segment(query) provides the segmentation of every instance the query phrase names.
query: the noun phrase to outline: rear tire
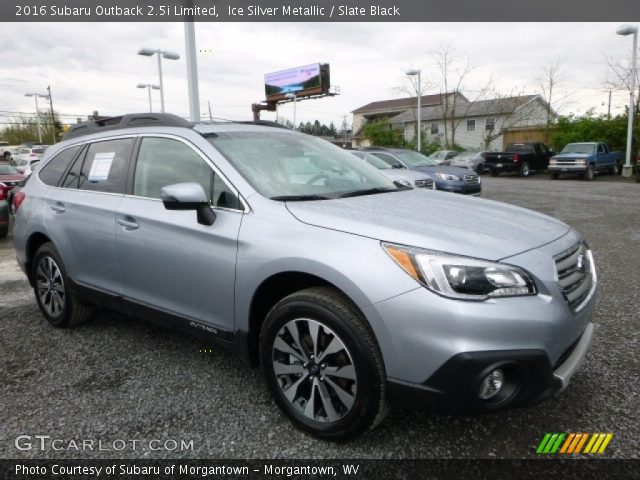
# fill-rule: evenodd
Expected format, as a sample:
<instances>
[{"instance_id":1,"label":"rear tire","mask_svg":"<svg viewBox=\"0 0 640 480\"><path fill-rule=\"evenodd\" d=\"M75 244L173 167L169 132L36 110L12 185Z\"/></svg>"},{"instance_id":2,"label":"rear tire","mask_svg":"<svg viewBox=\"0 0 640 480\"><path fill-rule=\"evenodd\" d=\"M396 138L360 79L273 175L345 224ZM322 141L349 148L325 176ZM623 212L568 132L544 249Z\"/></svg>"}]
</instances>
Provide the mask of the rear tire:
<instances>
[{"instance_id":1,"label":"rear tire","mask_svg":"<svg viewBox=\"0 0 640 480\"><path fill-rule=\"evenodd\" d=\"M499 176L500 172L499 170L493 169L492 169L490 173L490 174L492 177L496 177Z\"/></svg>"},{"instance_id":2,"label":"rear tire","mask_svg":"<svg viewBox=\"0 0 640 480\"><path fill-rule=\"evenodd\" d=\"M530 176L531 172L529 165L527 162L523 162L520 167L519 171L519 175L522 177L526 177Z\"/></svg>"},{"instance_id":3,"label":"rear tire","mask_svg":"<svg viewBox=\"0 0 640 480\"><path fill-rule=\"evenodd\" d=\"M8 225L7 227L0 227L0 239L1 239L7 236L9 231Z\"/></svg>"},{"instance_id":4,"label":"rear tire","mask_svg":"<svg viewBox=\"0 0 640 480\"><path fill-rule=\"evenodd\" d=\"M622 168L620 164L619 163L615 163L612 167L610 172L611 174L616 176L621 174Z\"/></svg>"},{"instance_id":5,"label":"rear tire","mask_svg":"<svg viewBox=\"0 0 640 480\"><path fill-rule=\"evenodd\" d=\"M484 163L480 163L476 166L475 170L478 175L483 174L485 170L485 166Z\"/></svg>"},{"instance_id":6,"label":"rear tire","mask_svg":"<svg viewBox=\"0 0 640 480\"><path fill-rule=\"evenodd\" d=\"M69 288L70 284L65 268L60 256L52 243L46 242L38 249L32 263L31 277L34 283L34 291L38 305L45 319L52 325L59 328L65 328L74 326L89 320L93 310L89 307L81 304L75 300Z\"/></svg>"},{"instance_id":7,"label":"rear tire","mask_svg":"<svg viewBox=\"0 0 640 480\"><path fill-rule=\"evenodd\" d=\"M341 294L332 288L316 287L293 293L276 304L267 315L260 334L260 362L265 381L277 405L298 428L317 437L328 440L347 440L374 428L380 423L386 414L386 377L382 356L373 334L359 311Z\"/></svg>"}]
</instances>

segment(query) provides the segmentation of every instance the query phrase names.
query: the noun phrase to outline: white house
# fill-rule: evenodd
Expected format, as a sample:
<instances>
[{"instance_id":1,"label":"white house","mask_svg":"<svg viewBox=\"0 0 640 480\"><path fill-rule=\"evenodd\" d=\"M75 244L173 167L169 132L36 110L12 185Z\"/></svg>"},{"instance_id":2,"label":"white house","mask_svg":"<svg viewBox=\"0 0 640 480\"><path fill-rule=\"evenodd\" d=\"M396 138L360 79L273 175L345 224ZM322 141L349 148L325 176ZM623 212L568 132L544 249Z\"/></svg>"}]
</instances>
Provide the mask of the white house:
<instances>
[{"instance_id":1,"label":"white house","mask_svg":"<svg viewBox=\"0 0 640 480\"><path fill-rule=\"evenodd\" d=\"M540 95L527 95L476 101L468 101L462 94L429 95L432 101L421 108L421 122L423 142L439 141L442 145L453 143L468 150L501 150L503 146L503 130L528 127L546 126L548 105ZM387 116L391 128L402 130L406 141L414 141L416 131L417 115L416 97L397 100L398 104L410 106L394 116ZM377 104L388 104L389 101L372 103L354 111L354 130L361 136L362 127L365 122L382 116L371 108ZM366 140L359 137L357 146L366 146ZM550 108L551 121L555 121L556 113ZM356 131L356 116L359 122Z\"/></svg>"}]
</instances>

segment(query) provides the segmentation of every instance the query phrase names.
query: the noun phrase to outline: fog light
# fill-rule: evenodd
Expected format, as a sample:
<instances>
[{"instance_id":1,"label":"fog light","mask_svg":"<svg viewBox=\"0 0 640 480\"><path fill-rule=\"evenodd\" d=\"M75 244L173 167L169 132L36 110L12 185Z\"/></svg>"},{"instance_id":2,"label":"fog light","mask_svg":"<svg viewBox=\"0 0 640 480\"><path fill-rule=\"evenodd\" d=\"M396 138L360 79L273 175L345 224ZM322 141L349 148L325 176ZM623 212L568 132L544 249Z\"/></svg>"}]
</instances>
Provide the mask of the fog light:
<instances>
[{"instance_id":1,"label":"fog light","mask_svg":"<svg viewBox=\"0 0 640 480\"><path fill-rule=\"evenodd\" d=\"M504 379L504 372L500 369L494 370L482 380L479 391L479 398L483 400L489 400L500 392L505 384Z\"/></svg>"}]
</instances>

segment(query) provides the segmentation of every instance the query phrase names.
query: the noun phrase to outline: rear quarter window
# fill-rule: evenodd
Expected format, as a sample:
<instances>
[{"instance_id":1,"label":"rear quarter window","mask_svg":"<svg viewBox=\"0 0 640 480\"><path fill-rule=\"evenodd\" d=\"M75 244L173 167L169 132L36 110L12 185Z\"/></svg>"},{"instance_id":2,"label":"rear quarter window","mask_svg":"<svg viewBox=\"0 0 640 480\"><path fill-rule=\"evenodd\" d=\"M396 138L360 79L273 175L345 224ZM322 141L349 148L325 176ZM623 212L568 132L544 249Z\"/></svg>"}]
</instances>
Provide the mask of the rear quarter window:
<instances>
[{"instance_id":1,"label":"rear quarter window","mask_svg":"<svg viewBox=\"0 0 640 480\"><path fill-rule=\"evenodd\" d=\"M59 153L48 162L46 164L40 171L38 177L46 184L52 186L56 186L58 185L63 174L76 156L81 147L82 146L75 146L64 150Z\"/></svg>"},{"instance_id":2,"label":"rear quarter window","mask_svg":"<svg viewBox=\"0 0 640 480\"><path fill-rule=\"evenodd\" d=\"M81 171L78 188L82 190L96 191L114 193L124 193L125 187L126 175L131 157L134 142L134 138L126 138L96 142L89 146Z\"/></svg>"}]
</instances>

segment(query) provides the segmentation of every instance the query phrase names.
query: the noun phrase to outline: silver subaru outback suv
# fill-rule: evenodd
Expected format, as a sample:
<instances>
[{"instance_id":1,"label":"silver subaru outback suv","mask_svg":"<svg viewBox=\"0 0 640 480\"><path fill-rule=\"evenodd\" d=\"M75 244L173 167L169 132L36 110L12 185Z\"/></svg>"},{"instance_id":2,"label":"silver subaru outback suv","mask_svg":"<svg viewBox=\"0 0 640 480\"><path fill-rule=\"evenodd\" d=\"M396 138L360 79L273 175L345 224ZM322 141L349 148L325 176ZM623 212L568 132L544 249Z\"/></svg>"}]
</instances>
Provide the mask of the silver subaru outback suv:
<instances>
[{"instance_id":1,"label":"silver subaru outback suv","mask_svg":"<svg viewBox=\"0 0 640 480\"><path fill-rule=\"evenodd\" d=\"M587 353L595 329L589 318L595 306L597 281L592 255L582 235L564 223L538 213L492 201L418 189L395 183L350 153L314 137L271 126L237 123L197 126L172 115L139 114L74 125L62 142L47 149L41 168L14 197L15 221L14 237L18 262L28 277L43 316L55 327L67 327L88 319L95 307L104 307L208 337L238 352L251 365L260 366L275 402L297 427L325 439L350 439L378 425L391 405L434 410L483 412L534 404L565 388Z\"/></svg>"}]
</instances>

